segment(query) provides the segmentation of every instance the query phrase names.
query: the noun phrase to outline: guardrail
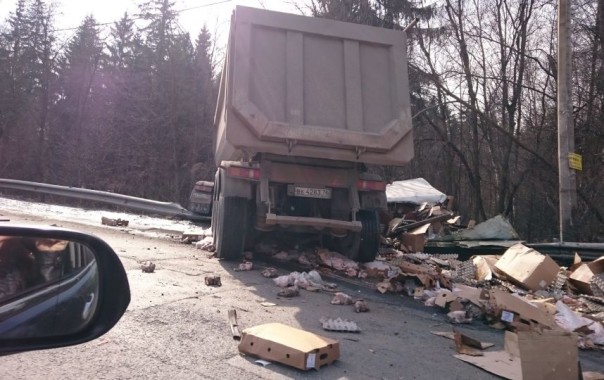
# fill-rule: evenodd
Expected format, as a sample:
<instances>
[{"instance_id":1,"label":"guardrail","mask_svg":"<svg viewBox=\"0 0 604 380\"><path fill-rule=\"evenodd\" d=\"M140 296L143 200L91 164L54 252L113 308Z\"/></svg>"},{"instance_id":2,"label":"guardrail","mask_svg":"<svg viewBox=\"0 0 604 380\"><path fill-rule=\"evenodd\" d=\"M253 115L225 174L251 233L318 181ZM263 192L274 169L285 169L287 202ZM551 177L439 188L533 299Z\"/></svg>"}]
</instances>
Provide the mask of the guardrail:
<instances>
[{"instance_id":1,"label":"guardrail","mask_svg":"<svg viewBox=\"0 0 604 380\"><path fill-rule=\"evenodd\" d=\"M70 187L18 180L6 179L0 179L0 188L5 188L47 194L62 196L72 198L82 199L122 206L141 211L169 216L174 216L193 221L206 221L210 218L193 213L176 203L157 201L114 193L102 191Z\"/></svg>"}]
</instances>

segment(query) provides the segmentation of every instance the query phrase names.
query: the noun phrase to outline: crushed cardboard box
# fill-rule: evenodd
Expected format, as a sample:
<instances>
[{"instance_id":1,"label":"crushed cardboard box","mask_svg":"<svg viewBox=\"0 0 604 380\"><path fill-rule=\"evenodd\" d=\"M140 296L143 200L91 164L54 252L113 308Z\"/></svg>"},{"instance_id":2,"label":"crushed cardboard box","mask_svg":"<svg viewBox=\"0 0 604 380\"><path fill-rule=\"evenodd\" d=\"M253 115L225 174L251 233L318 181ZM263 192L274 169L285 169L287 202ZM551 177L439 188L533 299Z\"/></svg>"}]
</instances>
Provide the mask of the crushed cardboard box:
<instances>
[{"instance_id":1,"label":"crushed cardboard box","mask_svg":"<svg viewBox=\"0 0 604 380\"><path fill-rule=\"evenodd\" d=\"M492 289L493 290L481 292L481 299L488 300L495 314L499 317L501 321L509 323L517 327L525 327L521 325L529 326L536 323L548 328L555 328L556 324L552 316L548 314L541 309L527 302L521 298L500 290Z\"/></svg>"},{"instance_id":2,"label":"crushed cardboard box","mask_svg":"<svg viewBox=\"0 0 604 380\"><path fill-rule=\"evenodd\" d=\"M241 341L238 348L241 353L267 360L284 364L303 370L316 369L332 363L339 358L340 354L339 342L316 334L279 323L268 323L243 330Z\"/></svg>"},{"instance_id":3,"label":"crushed cardboard box","mask_svg":"<svg viewBox=\"0 0 604 380\"><path fill-rule=\"evenodd\" d=\"M512 281L530 290L536 291L545 289L556 279L560 268L553 259L521 244L516 244L508 249L501 258L497 262L495 267L505 274Z\"/></svg>"},{"instance_id":4,"label":"crushed cardboard box","mask_svg":"<svg viewBox=\"0 0 604 380\"><path fill-rule=\"evenodd\" d=\"M582 292L586 294L593 294L591 286L591 282L594 276L595 275L604 273L604 256L603 256L589 263L585 263L581 264L578 268L573 271L569 278L569 282L575 287Z\"/></svg>"}]
</instances>

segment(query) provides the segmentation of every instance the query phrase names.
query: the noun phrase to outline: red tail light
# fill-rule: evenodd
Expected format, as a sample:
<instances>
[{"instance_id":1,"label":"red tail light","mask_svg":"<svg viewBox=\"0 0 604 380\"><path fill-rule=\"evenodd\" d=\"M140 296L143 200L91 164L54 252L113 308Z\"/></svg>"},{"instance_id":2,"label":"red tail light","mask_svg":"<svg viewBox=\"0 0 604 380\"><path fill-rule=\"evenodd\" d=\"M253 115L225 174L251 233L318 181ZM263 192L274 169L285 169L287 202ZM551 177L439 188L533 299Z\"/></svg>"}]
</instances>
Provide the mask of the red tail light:
<instances>
[{"instance_id":1,"label":"red tail light","mask_svg":"<svg viewBox=\"0 0 604 380\"><path fill-rule=\"evenodd\" d=\"M386 187L386 183L381 181L358 180L357 186L359 191L385 191Z\"/></svg>"},{"instance_id":2,"label":"red tail light","mask_svg":"<svg viewBox=\"0 0 604 380\"><path fill-rule=\"evenodd\" d=\"M256 168L252 168L233 166L228 167L226 172L227 176L231 177L247 179L254 180L260 180L260 169Z\"/></svg>"}]
</instances>

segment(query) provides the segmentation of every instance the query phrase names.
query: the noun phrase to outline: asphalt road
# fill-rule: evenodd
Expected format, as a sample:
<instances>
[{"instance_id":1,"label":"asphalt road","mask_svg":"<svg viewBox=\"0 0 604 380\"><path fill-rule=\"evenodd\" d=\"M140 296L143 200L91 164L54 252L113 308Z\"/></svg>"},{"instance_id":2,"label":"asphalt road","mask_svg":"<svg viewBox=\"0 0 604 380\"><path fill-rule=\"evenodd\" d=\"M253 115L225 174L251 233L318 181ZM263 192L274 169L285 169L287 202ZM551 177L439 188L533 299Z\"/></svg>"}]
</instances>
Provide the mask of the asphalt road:
<instances>
[{"instance_id":1,"label":"asphalt road","mask_svg":"<svg viewBox=\"0 0 604 380\"><path fill-rule=\"evenodd\" d=\"M342 292L367 299L371 312L356 314L351 306L335 306L330 304L331 294L302 292L300 297L286 299L277 297L278 288L268 279L261 277L259 269L248 272L233 272L235 264L208 258L209 254L166 234L157 234L153 237L145 236L129 228L96 226L12 211L1 211L2 215L12 221L46 225L53 224L92 233L106 240L119 255L128 274L132 293L132 302L122 319L110 332L96 340L77 346L18 354L0 358L0 379L238 379L272 379L295 378L339 379L484 379L492 375L452 357L455 352L453 341L433 335L429 331L451 331L453 326L445 321L445 313L437 308L427 308L410 298L392 295L383 296L373 291L340 285ZM242 328L269 322L279 322L327 336L340 342L341 358L333 364L316 371L304 372L275 363L264 367L254 363L254 359L239 354L236 341L232 339L227 316L228 309L236 309ZM474 338L497 344L492 350L503 349L503 332L489 328L479 321L458 328ZM323 316L348 318L356 321L362 330L359 334L326 332L321 329L318 319ZM604 371L604 355L600 352L581 352L583 369ZM202 279L209 274L221 275L222 287L214 288L205 286ZM141 273L140 262L150 260L158 264L154 274ZM263 301L273 302L278 306L264 307L259 304Z\"/></svg>"}]
</instances>

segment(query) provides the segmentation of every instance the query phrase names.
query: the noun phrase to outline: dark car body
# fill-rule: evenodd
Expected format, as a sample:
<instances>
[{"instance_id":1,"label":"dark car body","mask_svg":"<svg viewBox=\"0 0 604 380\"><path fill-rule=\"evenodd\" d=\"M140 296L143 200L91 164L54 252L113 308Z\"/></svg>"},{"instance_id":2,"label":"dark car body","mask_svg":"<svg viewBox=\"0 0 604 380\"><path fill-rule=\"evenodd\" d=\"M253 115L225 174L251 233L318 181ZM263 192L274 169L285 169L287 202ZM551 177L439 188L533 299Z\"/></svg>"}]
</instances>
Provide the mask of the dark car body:
<instances>
[{"instance_id":1,"label":"dark car body","mask_svg":"<svg viewBox=\"0 0 604 380\"><path fill-rule=\"evenodd\" d=\"M190 195L188 207L189 211L206 216L211 215L212 209L212 194L213 196L214 183L209 181L197 181Z\"/></svg>"}]
</instances>

